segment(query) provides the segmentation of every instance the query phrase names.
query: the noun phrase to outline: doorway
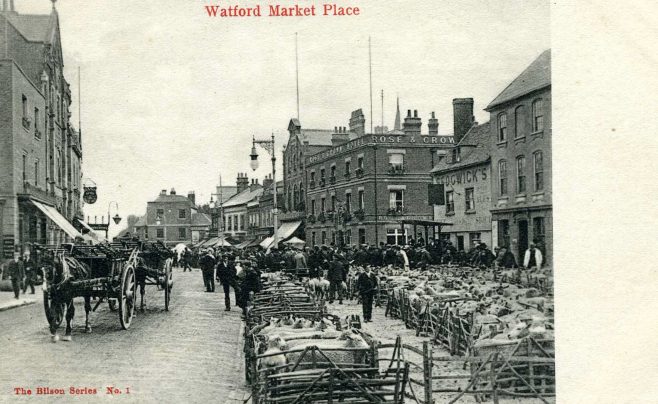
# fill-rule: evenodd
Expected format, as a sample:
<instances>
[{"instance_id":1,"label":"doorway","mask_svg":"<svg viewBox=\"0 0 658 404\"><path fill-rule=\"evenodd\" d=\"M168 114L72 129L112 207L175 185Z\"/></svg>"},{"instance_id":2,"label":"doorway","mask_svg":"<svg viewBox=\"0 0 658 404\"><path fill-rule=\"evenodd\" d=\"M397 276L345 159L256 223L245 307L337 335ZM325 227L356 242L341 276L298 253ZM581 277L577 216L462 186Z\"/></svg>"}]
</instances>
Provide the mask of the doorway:
<instances>
[{"instance_id":1,"label":"doorway","mask_svg":"<svg viewBox=\"0 0 658 404\"><path fill-rule=\"evenodd\" d=\"M520 262L526 251L528 247L528 220L522 220L518 222L518 232L519 230L518 239L518 255Z\"/></svg>"},{"instance_id":2,"label":"doorway","mask_svg":"<svg viewBox=\"0 0 658 404\"><path fill-rule=\"evenodd\" d=\"M460 251L464 251L464 236L462 235L458 235L457 238L457 250Z\"/></svg>"}]
</instances>

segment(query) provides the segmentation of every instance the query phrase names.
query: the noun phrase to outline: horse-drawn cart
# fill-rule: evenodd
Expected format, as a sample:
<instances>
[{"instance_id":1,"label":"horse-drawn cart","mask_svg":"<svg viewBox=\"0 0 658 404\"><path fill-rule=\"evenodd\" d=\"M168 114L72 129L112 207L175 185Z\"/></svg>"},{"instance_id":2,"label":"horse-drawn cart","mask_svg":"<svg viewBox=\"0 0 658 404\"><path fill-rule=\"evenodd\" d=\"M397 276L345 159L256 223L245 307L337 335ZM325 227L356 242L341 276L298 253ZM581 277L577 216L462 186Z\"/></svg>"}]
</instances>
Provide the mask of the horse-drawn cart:
<instances>
[{"instance_id":1,"label":"horse-drawn cart","mask_svg":"<svg viewBox=\"0 0 658 404\"><path fill-rule=\"evenodd\" d=\"M86 317L85 330L91 332L89 317L92 297L98 299L93 311L104 301L118 301L119 318L122 329L128 329L135 314L136 284L136 267L138 263L138 251L134 249L130 251L116 249L108 245L100 244L94 246L84 245L63 244L58 246L37 246L38 259L42 268L44 280L43 287L45 312L54 340L58 339L56 332L65 317L67 322L65 339L70 339L71 331L71 321L75 312L73 301L74 297L84 297Z\"/></svg>"}]
</instances>

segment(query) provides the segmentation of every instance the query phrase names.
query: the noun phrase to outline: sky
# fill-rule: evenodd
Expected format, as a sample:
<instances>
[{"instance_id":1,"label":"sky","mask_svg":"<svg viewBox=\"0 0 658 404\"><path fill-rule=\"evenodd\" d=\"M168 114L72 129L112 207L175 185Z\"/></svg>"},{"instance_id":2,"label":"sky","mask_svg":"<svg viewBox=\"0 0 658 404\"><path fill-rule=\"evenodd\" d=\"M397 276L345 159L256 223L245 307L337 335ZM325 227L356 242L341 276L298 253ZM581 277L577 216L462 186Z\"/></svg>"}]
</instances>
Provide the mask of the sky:
<instances>
[{"instance_id":1,"label":"sky","mask_svg":"<svg viewBox=\"0 0 658 404\"><path fill-rule=\"evenodd\" d=\"M272 1L248 0L221 2L206 0L59 0L56 5L60 20L66 77L74 95L72 122L78 123L78 70L80 66L81 122L83 134L83 179L98 186L98 202L83 209L87 217L107 215L109 201L117 201L121 217L145 213L147 201L155 199L160 190L175 188L180 195L195 190L197 202L208 202L221 174L223 185L234 185L238 171L261 180L272 171L266 151L260 149L261 165L254 173L249 167L250 138L268 138L273 132L277 139L278 177L281 181L281 148L287 141L287 123L296 115L295 66L295 32L298 36L300 119L303 128L330 128L347 125L351 111L362 107L370 128L370 100L367 38L371 38L374 125L380 125L382 113L380 92L384 91L384 125L392 128L398 96L403 116L407 109L417 110L423 121L423 133L432 110L440 122L439 134L452 134L452 98L473 97L477 122L487 122L486 105L544 50L550 48L550 4L543 0L464 0L444 1L357 0L336 2L341 5L359 6L361 15L352 17L250 18L208 18L204 5L262 5L264 12ZM52 7L50 0L17 0L18 13L48 14ZM299 0L299 5L323 4L320 0ZM122 225L111 229L110 236L119 232ZM281 0L277 4L292 5L296 2ZM117 212L113 203L111 216Z\"/></svg>"}]
</instances>

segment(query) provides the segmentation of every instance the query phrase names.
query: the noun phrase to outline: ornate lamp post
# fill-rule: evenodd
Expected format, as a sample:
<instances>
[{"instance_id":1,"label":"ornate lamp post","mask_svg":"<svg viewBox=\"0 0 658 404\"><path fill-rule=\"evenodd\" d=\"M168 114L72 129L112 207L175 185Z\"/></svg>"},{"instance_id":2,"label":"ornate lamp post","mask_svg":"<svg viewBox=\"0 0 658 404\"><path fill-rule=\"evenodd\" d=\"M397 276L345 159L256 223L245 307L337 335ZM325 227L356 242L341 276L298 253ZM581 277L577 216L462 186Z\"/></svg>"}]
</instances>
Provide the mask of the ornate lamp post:
<instances>
[{"instance_id":1,"label":"ornate lamp post","mask_svg":"<svg viewBox=\"0 0 658 404\"><path fill-rule=\"evenodd\" d=\"M250 157L250 166L254 172L259 167L258 154L256 149L256 145L260 145L262 147L271 155L273 188L273 224L274 229L273 240L273 245L276 249L278 245L277 235L278 223L277 187L276 182L276 170L275 166L276 162L275 151L275 141L274 134L271 135L271 140L257 140L252 136L252 147Z\"/></svg>"},{"instance_id":2,"label":"ornate lamp post","mask_svg":"<svg viewBox=\"0 0 658 404\"><path fill-rule=\"evenodd\" d=\"M108 214L108 224L106 230L106 240L110 241L109 240L109 234L108 236L110 224L110 219L111 219L118 225L121 221L122 218L119 216L118 211L119 210L118 203L115 201L110 201L108 205L108 211L107 216ZM113 203L114 203L116 207L117 212L114 217L110 217L110 211L112 204Z\"/></svg>"}]
</instances>

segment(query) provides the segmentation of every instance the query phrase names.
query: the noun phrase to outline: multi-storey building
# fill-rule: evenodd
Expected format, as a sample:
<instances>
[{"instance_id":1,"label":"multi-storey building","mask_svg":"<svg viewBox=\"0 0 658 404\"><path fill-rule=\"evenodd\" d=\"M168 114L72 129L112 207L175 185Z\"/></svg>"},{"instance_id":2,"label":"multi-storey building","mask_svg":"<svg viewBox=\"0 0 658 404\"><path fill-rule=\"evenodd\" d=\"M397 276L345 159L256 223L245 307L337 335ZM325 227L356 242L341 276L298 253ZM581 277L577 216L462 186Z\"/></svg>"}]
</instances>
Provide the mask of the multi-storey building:
<instances>
[{"instance_id":1,"label":"multi-storey building","mask_svg":"<svg viewBox=\"0 0 658 404\"><path fill-rule=\"evenodd\" d=\"M73 128L70 121L71 92L69 84L63 76L63 63L58 14L54 7L50 15L23 15L14 11L13 2L4 1L0 7L0 26L4 33L0 38L0 47L3 51L0 58L0 155L0 224L2 257L7 258L30 242L55 243L68 241L80 234L72 224L83 220L81 198L82 158L81 133Z\"/></svg>"},{"instance_id":2,"label":"multi-storey building","mask_svg":"<svg viewBox=\"0 0 658 404\"><path fill-rule=\"evenodd\" d=\"M517 77L485 108L490 113L491 143L492 191L492 228L493 244L510 246L512 252L521 260L530 242L538 244L550 262L552 258L552 216L551 143L552 134L551 115L551 50L546 50Z\"/></svg>"},{"instance_id":3,"label":"multi-storey building","mask_svg":"<svg viewBox=\"0 0 658 404\"><path fill-rule=\"evenodd\" d=\"M307 157L305 161L308 183L305 205L307 216L305 234L308 245L343 244L348 245L385 242L391 244L405 244L419 235L411 235L411 227L400 224L404 220L433 220L433 212L428 203L428 185L430 181L430 171L438 157L437 152L454 144L455 138L459 139L467 129L454 135L439 135L439 124L433 113L428 123L428 133L421 134L422 123L416 111L408 111L401 130L394 130L384 134L366 134L363 115L359 109L350 118L350 128L338 127L327 136L332 146L325 150ZM469 109L460 107L457 111L469 115L465 119L472 123L472 101Z\"/></svg>"},{"instance_id":4,"label":"multi-storey building","mask_svg":"<svg viewBox=\"0 0 658 404\"><path fill-rule=\"evenodd\" d=\"M138 222L135 227L138 234L144 229L145 238L152 240L159 240L170 246L180 243L190 244L197 242L206 236L211 224L210 218L205 214L197 212L194 193L190 192L187 197L178 195L173 188L169 194L163 189L156 199L147 203L146 223L144 227Z\"/></svg>"},{"instance_id":5,"label":"multi-storey building","mask_svg":"<svg viewBox=\"0 0 658 404\"><path fill-rule=\"evenodd\" d=\"M223 235L235 241L241 242L246 240L249 234L249 204L252 204L252 212L254 207L258 202L258 198L263 194L263 187L256 180L252 180L249 184L249 177L244 173L238 173L236 194L223 203L221 216L224 217L224 228Z\"/></svg>"},{"instance_id":6,"label":"multi-storey building","mask_svg":"<svg viewBox=\"0 0 658 404\"><path fill-rule=\"evenodd\" d=\"M492 242L491 227L491 203L490 140L491 134L489 122L480 125L474 124L460 141L444 155L439 155L432 173L433 183L443 185L444 196L442 205L434 205L434 221L453 224L443 228L441 237L451 241L458 250L467 250L479 242L483 242L490 246Z\"/></svg>"}]
</instances>

